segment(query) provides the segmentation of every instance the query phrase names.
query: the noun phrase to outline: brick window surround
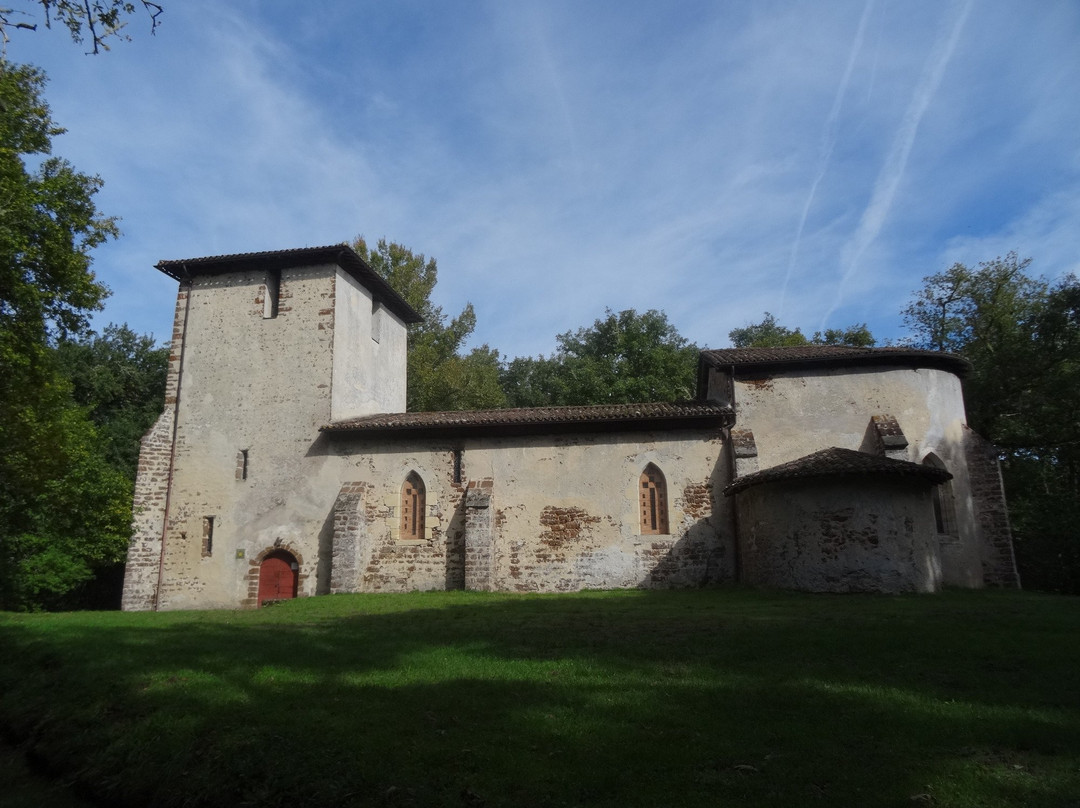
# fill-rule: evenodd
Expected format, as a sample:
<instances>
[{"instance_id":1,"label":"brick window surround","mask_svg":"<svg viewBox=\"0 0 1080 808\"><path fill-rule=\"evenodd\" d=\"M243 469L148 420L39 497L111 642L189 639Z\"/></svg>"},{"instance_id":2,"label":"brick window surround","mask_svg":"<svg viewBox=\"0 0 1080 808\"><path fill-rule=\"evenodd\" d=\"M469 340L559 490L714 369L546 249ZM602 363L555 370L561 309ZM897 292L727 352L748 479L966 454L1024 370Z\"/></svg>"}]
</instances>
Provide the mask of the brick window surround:
<instances>
[{"instance_id":1,"label":"brick window surround","mask_svg":"<svg viewBox=\"0 0 1080 808\"><path fill-rule=\"evenodd\" d=\"M650 463L641 474L638 487L639 499L640 533L646 535L669 534L668 522L666 482L663 473L654 464Z\"/></svg>"},{"instance_id":2,"label":"brick window surround","mask_svg":"<svg viewBox=\"0 0 1080 808\"><path fill-rule=\"evenodd\" d=\"M425 538L425 486L419 475L414 470L407 477L402 487L401 494L401 513L399 541L421 540Z\"/></svg>"}]
</instances>

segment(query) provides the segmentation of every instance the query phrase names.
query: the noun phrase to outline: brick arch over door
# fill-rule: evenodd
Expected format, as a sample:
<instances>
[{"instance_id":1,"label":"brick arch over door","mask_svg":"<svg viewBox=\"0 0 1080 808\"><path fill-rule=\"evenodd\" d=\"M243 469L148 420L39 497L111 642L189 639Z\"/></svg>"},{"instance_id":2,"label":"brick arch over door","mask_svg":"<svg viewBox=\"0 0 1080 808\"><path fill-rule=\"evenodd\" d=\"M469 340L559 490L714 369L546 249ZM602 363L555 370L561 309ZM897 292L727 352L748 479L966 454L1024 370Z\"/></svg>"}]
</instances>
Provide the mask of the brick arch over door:
<instances>
[{"instance_id":1,"label":"brick arch over door","mask_svg":"<svg viewBox=\"0 0 1080 808\"><path fill-rule=\"evenodd\" d=\"M303 592L305 582L308 576L301 554L289 544L283 543L279 545L267 547L254 558L249 560L249 567L247 575L247 596L241 605L248 608L260 606L264 599L283 599L281 598L263 598L260 594L261 579L264 563L269 559L283 561L291 567L292 562L296 564L296 570L291 570L294 574L295 587L289 597L297 597ZM271 562L271 571L275 563Z\"/></svg>"}]
</instances>

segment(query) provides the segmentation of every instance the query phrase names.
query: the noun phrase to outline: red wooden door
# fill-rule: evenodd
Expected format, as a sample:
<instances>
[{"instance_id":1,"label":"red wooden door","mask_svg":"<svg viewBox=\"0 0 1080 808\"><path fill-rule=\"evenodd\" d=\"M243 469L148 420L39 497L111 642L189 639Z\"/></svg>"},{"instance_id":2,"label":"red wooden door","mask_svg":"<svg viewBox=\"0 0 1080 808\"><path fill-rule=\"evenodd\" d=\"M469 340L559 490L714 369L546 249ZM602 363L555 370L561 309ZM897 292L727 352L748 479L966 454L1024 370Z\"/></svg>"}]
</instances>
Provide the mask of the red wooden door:
<instances>
[{"instance_id":1,"label":"red wooden door","mask_svg":"<svg viewBox=\"0 0 1080 808\"><path fill-rule=\"evenodd\" d=\"M266 601L296 598L297 593L298 573L295 560L289 553L278 552L272 554L264 559L260 567L258 602L260 607Z\"/></svg>"}]
</instances>

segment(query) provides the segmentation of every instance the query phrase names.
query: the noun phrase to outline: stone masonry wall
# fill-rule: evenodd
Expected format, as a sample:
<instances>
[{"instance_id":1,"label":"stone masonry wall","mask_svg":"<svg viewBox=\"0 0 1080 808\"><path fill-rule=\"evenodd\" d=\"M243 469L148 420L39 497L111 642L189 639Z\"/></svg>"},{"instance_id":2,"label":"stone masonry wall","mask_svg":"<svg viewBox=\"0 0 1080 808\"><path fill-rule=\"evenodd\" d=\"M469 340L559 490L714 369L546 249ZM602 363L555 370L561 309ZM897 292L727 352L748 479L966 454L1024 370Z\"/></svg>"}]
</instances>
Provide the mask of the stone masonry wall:
<instances>
[{"instance_id":1,"label":"stone masonry wall","mask_svg":"<svg viewBox=\"0 0 1080 808\"><path fill-rule=\"evenodd\" d=\"M560 592L594 588L699 586L732 579L734 547L724 519L718 517L717 495L727 481L727 471L719 461L724 439L720 431L677 431L595 435L579 435L482 442L466 451L477 474L492 480L492 572L486 579L487 588L526 592ZM666 490L668 532L654 535L642 530L640 507L641 473L650 463L663 473ZM469 549L468 563L484 558ZM473 547L471 533L466 546Z\"/></svg>"},{"instance_id":2,"label":"stone masonry wall","mask_svg":"<svg viewBox=\"0 0 1080 808\"><path fill-rule=\"evenodd\" d=\"M495 589L493 577L493 557L492 504L491 497L493 482L490 478L470 482L466 492L465 506L466 510L465 525L465 588L477 591L490 591Z\"/></svg>"},{"instance_id":3,"label":"stone masonry wall","mask_svg":"<svg viewBox=\"0 0 1080 808\"><path fill-rule=\"evenodd\" d=\"M817 592L933 592L941 587L938 543L930 502L930 487L924 481L884 476L830 477L770 482L756 485L735 494L739 515L743 582L753 585Z\"/></svg>"},{"instance_id":4,"label":"stone masonry wall","mask_svg":"<svg viewBox=\"0 0 1080 808\"><path fill-rule=\"evenodd\" d=\"M983 559L983 583L988 586L1019 588L1020 582L1016 567L1012 537L999 462L995 446L970 429L965 429L965 443L969 480Z\"/></svg>"},{"instance_id":5,"label":"stone masonry wall","mask_svg":"<svg viewBox=\"0 0 1080 808\"><path fill-rule=\"evenodd\" d=\"M346 482L342 486L334 505L330 593L352 592L356 591L359 569L367 565L362 563L360 557L367 532L367 520L364 508L365 496L371 488L370 484L362 482Z\"/></svg>"},{"instance_id":6,"label":"stone masonry wall","mask_svg":"<svg viewBox=\"0 0 1080 808\"><path fill-rule=\"evenodd\" d=\"M189 286L183 285L179 289L175 306L172 338L167 370L164 411L142 439L133 501L133 535L129 544L122 597L122 609L126 611L143 611L156 609L157 602L163 531L166 514L176 408L178 399L180 371L186 311L190 290Z\"/></svg>"},{"instance_id":7,"label":"stone masonry wall","mask_svg":"<svg viewBox=\"0 0 1080 808\"><path fill-rule=\"evenodd\" d=\"M184 341L169 510L162 553L164 569L158 593L159 609L230 608L250 603L251 562L274 548L287 548L302 561L299 571L301 597L316 593L320 535L326 530L342 480L326 468L328 458L318 449L319 427L330 419L336 266L282 268L279 279L276 316L266 316L267 273L258 269L196 277L191 286ZM203 552L203 526L213 519L213 552ZM237 474L238 457L246 456L246 474Z\"/></svg>"},{"instance_id":8,"label":"stone masonry wall","mask_svg":"<svg viewBox=\"0 0 1080 808\"><path fill-rule=\"evenodd\" d=\"M733 541L717 515L717 496L727 480L719 459L724 437L719 430L686 430L682 432L480 438L442 442L337 437L335 445L345 482L334 485L339 492L331 517L333 553L329 590L336 592L466 588L474 590L538 591L576 591L584 588L696 586L733 579ZM640 474L651 462L665 473L670 533L643 536L639 519ZM402 540L398 533L401 486L413 472L423 480L426 493L426 527L424 540Z\"/></svg>"}]
</instances>

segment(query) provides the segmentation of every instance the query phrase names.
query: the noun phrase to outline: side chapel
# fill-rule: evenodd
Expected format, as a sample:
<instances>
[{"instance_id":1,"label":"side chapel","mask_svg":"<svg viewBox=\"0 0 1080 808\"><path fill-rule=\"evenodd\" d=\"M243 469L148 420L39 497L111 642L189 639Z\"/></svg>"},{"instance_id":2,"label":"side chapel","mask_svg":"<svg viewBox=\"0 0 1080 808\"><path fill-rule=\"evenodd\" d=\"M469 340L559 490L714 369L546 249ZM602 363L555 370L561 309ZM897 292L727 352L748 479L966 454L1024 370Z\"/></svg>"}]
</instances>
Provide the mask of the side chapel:
<instances>
[{"instance_id":1,"label":"side chapel","mask_svg":"<svg viewBox=\"0 0 1080 808\"><path fill-rule=\"evenodd\" d=\"M901 348L806 347L701 351L694 401L451 412L405 413L407 326L420 320L416 312L348 246L335 246L159 262L156 268L179 282L164 412L143 440L135 496L135 530L128 556L122 603L126 610L257 607L268 601L330 593L454 589L556 592L619 587L694 587L735 582L810 591L933 592L944 586L1019 586L995 449L967 427L960 380L969 366L957 355Z\"/></svg>"}]
</instances>

